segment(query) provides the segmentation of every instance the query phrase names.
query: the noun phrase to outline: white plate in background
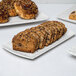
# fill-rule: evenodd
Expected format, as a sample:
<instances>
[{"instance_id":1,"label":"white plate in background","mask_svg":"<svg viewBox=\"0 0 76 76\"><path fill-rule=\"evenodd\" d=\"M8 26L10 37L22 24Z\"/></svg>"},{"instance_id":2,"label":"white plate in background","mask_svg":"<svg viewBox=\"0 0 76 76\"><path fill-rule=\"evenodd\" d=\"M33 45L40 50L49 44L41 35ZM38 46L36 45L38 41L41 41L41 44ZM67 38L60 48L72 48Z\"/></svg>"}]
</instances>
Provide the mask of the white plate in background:
<instances>
[{"instance_id":1,"label":"white plate in background","mask_svg":"<svg viewBox=\"0 0 76 76\"><path fill-rule=\"evenodd\" d=\"M32 19L28 20L23 19L18 16L12 17L9 18L9 22L0 24L0 27L5 26L11 26L21 24L32 23L42 21L49 19L48 16L41 12L39 12L38 17L37 15L36 19Z\"/></svg>"},{"instance_id":2,"label":"white plate in background","mask_svg":"<svg viewBox=\"0 0 76 76\"><path fill-rule=\"evenodd\" d=\"M47 52L48 51L49 51L53 48L54 48L65 41L69 39L75 35L72 31L68 31L64 34L66 35L64 35L58 40L50 45L45 47L42 49L40 49L33 53L29 53L17 51L13 50L11 41L7 43L6 43L2 46L3 48L4 49L9 52L13 54L21 57L30 59L34 59Z\"/></svg>"},{"instance_id":3,"label":"white plate in background","mask_svg":"<svg viewBox=\"0 0 76 76\"><path fill-rule=\"evenodd\" d=\"M74 56L76 56L76 46L75 46L71 47L71 48L67 50L68 53Z\"/></svg>"},{"instance_id":4,"label":"white plate in background","mask_svg":"<svg viewBox=\"0 0 76 76\"><path fill-rule=\"evenodd\" d=\"M60 14L60 15L57 16L57 18L62 20L74 23L76 23L76 20L73 20L69 19L69 14L70 16L71 12L76 11L76 5L73 6Z\"/></svg>"}]
</instances>

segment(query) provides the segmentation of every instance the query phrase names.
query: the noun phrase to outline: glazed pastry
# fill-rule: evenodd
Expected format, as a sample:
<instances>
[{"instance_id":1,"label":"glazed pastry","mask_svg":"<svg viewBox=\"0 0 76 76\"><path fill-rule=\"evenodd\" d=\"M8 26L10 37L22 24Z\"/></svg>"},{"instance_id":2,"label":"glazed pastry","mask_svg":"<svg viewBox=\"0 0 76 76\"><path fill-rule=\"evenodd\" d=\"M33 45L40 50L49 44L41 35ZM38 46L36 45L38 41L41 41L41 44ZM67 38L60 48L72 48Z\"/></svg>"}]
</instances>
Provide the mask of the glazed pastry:
<instances>
[{"instance_id":1,"label":"glazed pastry","mask_svg":"<svg viewBox=\"0 0 76 76\"><path fill-rule=\"evenodd\" d=\"M6 8L4 7L2 2L0 2L0 23L5 23L9 21L8 12Z\"/></svg>"},{"instance_id":2,"label":"glazed pastry","mask_svg":"<svg viewBox=\"0 0 76 76\"><path fill-rule=\"evenodd\" d=\"M19 0L15 2L14 5L16 11L19 16L24 19L32 19L36 18L36 17L38 13L38 7L37 6L33 1L29 0Z\"/></svg>"},{"instance_id":3,"label":"glazed pastry","mask_svg":"<svg viewBox=\"0 0 76 76\"><path fill-rule=\"evenodd\" d=\"M17 16L17 14L14 7L14 4L16 0L2 0L2 2L3 2L5 7L7 7L10 18L12 16Z\"/></svg>"},{"instance_id":4,"label":"glazed pastry","mask_svg":"<svg viewBox=\"0 0 76 76\"><path fill-rule=\"evenodd\" d=\"M27 29L19 33L13 37L12 41L13 49L19 51L27 52L30 53L34 53L36 50L44 48L44 47L49 45L53 43L54 42L59 39L66 33L67 29L63 23L56 21L48 21L46 22L45 22L35 27L33 27L29 29Z\"/></svg>"},{"instance_id":5,"label":"glazed pastry","mask_svg":"<svg viewBox=\"0 0 76 76\"><path fill-rule=\"evenodd\" d=\"M74 20L76 20L76 11L74 11L69 15L69 19Z\"/></svg>"}]
</instances>

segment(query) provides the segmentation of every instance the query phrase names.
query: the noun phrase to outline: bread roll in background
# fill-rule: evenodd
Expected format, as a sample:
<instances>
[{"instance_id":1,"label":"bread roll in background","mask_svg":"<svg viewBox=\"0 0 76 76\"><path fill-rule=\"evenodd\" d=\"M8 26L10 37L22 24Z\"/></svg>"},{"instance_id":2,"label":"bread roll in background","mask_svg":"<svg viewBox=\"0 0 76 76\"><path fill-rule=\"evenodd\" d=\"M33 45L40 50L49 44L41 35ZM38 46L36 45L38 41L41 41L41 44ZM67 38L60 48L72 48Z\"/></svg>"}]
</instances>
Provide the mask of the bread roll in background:
<instances>
[{"instance_id":1,"label":"bread roll in background","mask_svg":"<svg viewBox=\"0 0 76 76\"><path fill-rule=\"evenodd\" d=\"M38 7L37 6L33 1L29 0L17 0L14 4L15 9L17 13L21 18L26 19L35 19L38 14Z\"/></svg>"}]
</instances>

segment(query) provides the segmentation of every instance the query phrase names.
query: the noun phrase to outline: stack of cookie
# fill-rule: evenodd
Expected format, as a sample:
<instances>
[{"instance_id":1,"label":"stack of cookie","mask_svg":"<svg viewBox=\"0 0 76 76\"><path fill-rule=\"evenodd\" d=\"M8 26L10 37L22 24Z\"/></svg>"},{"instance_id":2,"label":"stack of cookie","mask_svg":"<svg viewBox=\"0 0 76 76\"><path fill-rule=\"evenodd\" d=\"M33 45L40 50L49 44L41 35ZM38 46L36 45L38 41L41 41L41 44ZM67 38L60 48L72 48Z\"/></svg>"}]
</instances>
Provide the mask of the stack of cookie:
<instances>
[{"instance_id":1,"label":"stack of cookie","mask_svg":"<svg viewBox=\"0 0 76 76\"><path fill-rule=\"evenodd\" d=\"M16 50L26 52L32 53L39 49L41 49L45 47L43 46L47 46L54 42L60 38L66 33L67 29L63 23L56 21L49 21L45 22L35 27L33 27L29 29L27 29L19 33L13 37L12 41L13 49Z\"/></svg>"}]
</instances>

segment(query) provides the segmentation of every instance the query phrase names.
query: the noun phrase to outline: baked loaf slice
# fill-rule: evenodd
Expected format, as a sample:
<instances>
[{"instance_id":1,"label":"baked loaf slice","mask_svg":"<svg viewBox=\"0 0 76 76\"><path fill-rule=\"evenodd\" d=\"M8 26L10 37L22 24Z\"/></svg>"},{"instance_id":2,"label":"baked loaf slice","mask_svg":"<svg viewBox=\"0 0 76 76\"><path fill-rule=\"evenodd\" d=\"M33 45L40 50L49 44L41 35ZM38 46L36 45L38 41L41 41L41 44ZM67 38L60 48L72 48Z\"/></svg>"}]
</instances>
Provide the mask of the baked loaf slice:
<instances>
[{"instance_id":1,"label":"baked loaf slice","mask_svg":"<svg viewBox=\"0 0 76 76\"><path fill-rule=\"evenodd\" d=\"M6 8L5 6L4 8L3 2L0 2L0 23L4 23L9 21L8 12Z\"/></svg>"},{"instance_id":2,"label":"baked loaf slice","mask_svg":"<svg viewBox=\"0 0 76 76\"><path fill-rule=\"evenodd\" d=\"M33 27L29 29L27 29L19 33L13 37L12 41L13 49L19 51L27 52L30 53L34 53L37 49L41 49L44 48L44 47L49 45L54 42L60 38L66 33L67 29L63 23L56 21L48 21L46 22L45 22L35 27Z\"/></svg>"},{"instance_id":3,"label":"baked loaf slice","mask_svg":"<svg viewBox=\"0 0 76 76\"><path fill-rule=\"evenodd\" d=\"M7 6L8 12L10 17L15 16L17 16L16 9L15 11L14 4L16 0L2 0L3 3L6 8Z\"/></svg>"},{"instance_id":4,"label":"baked loaf slice","mask_svg":"<svg viewBox=\"0 0 76 76\"><path fill-rule=\"evenodd\" d=\"M69 15L69 19L74 20L76 20L76 11L74 11Z\"/></svg>"},{"instance_id":5,"label":"baked loaf slice","mask_svg":"<svg viewBox=\"0 0 76 76\"><path fill-rule=\"evenodd\" d=\"M17 0L14 4L15 9L17 13L21 18L26 19L32 19L36 18L36 17L38 13L38 7L37 6L33 1L29 0Z\"/></svg>"}]
</instances>

